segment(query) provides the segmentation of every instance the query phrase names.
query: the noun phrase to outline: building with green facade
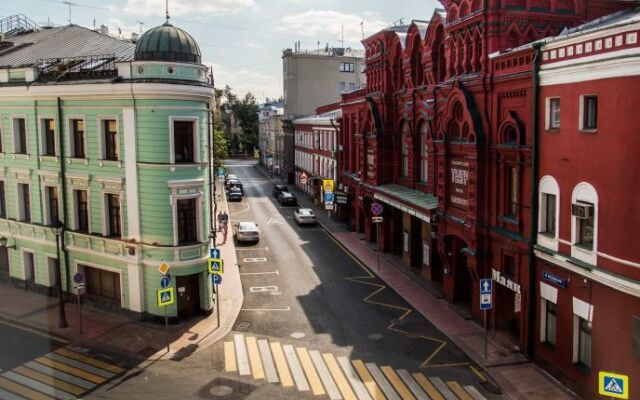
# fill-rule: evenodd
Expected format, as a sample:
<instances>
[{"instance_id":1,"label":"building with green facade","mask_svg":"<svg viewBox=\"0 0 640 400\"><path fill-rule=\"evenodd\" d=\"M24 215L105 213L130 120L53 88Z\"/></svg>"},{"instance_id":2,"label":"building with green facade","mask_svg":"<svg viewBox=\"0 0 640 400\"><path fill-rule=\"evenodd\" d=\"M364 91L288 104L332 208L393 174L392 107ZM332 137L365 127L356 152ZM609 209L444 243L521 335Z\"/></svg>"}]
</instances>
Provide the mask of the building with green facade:
<instances>
[{"instance_id":1,"label":"building with green facade","mask_svg":"<svg viewBox=\"0 0 640 400\"><path fill-rule=\"evenodd\" d=\"M73 278L79 271L87 284L84 300L102 308L129 313L145 318L165 314L156 304L156 292L160 287L159 265L165 261L170 267L171 284L176 290L176 303L168 307L168 316L183 318L212 311L212 287L206 271L210 228L209 131L213 90L197 44L191 36L168 22L144 33L135 44L78 26L39 28L22 18L6 25L0 43L0 280L51 295L57 293L56 273L58 269L55 224L62 221L60 264L63 290L76 295Z\"/></svg>"}]
</instances>

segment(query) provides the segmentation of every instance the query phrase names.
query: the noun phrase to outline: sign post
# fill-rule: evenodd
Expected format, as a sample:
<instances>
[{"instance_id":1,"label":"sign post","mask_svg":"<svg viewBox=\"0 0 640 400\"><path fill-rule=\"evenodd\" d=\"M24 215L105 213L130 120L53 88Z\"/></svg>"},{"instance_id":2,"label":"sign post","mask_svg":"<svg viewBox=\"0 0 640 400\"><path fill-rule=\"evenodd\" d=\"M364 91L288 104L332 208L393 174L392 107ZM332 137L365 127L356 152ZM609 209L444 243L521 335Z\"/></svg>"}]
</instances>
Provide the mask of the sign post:
<instances>
[{"instance_id":1,"label":"sign post","mask_svg":"<svg viewBox=\"0 0 640 400\"><path fill-rule=\"evenodd\" d=\"M480 309L484 311L484 358L488 360L488 352L487 345L488 341L487 320L487 310L492 309L492 279L480 279Z\"/></svg>"},{"instance_id":2,"label":"sign post","mask_svg":"<svg viewBox=\"0 0 640 400\"><path fill-rule=\"evenodd\" d=\"M75 287L77 291L78 308L79 318L79 327L80 335L83 335L83 325L81 307L81 295L85 293L86 287L84 281L84 277L81 272L77 272L74 276Z\"/></svg>"},{"instance_id":3,"label":"sign post","mask_svg":"<svg viewBox=\"0 0 640 400\"><path fill-rule=\"evenodd\" d=\"M168 329L168 322L167 307L175 302L175 293L173 288L169 286L170 282L170 278L168 275L170 268L168 264L163 261L159 267L159 272L164 276L161 280L161 287L163 288L157 291L157 302L158 306L164 308L165 334L167 353L170 352L169 336Z\"/></svg>"},{"instance_id":4,"label":"sign post","mask_svg":"<svg viewBox=\"0 0 640 400\"><path fill-rule=\"evenodd\" d=\"M625 375L602 371L599 371L599 394L613 398L620 399L629 399L629 377Z\"/></svg>"},{"instance_id":5,"label":"sign post","mask_svg":"<svg viewBox=\"0 0 640 400\"><path fill-rule=\"evenodd\" d=\"M379 229L380 225L383 221L382 215L384 211L384 207L379 203L375 202L371 204L372 221L376 226L376 238L377 260L377 268L379 274L380 272L380 246Z\"/></svg>"},{"instance_id":6,"label":"sign post","mask_svg":"<svg viewBox=\"0 0 640 400\"><path fill-rule=\"evenodd\" d=\"M323 184L325 208L328 213L328 217L331 218L331 211L334 207L335 196L334 198L334 181L331 179L324 179Z\"/></svg>"}]
</instances>

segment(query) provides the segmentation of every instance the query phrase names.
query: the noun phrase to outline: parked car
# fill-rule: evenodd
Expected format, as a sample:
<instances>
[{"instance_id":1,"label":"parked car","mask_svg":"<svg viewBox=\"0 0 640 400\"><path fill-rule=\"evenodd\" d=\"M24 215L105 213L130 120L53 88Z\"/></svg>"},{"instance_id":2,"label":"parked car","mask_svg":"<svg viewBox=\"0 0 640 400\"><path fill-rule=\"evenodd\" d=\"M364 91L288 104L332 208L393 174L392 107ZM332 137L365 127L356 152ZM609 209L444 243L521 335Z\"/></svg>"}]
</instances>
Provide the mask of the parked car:
<instances>
[{"instance_id":1,"label":"parked car","mask_svg":"<svg viewBox=\"0 0 640 400\"><path fill-rule=\"evenodd\" d=\"M244 195L243 185L240 180L236 179L231 179L229 180L228 180L226 188L229 190L233 188L239 188L243 195Z\"/></svg>"},{"instance_id":2,"label":"parked car","mask_svg":"<svg viewBox=\"0 0 640 400\"><path fill-rule=\"evenodd\" d=\"M316 217L312 209L304 208L299 208L294 211L294 218L296 222L300 225L307 225L305 224L315 225L317 222Z\"/></svg>"},{"instance_id":3,"label":"parked car","mask_svg":"<svg viewBox=\"0 0 640 400\"><path fill-rule=\"evenodd\" d=\"M234 225L234 231L236 238L237 242L258 242L260 236L258 227L256 223L252 222L239 222Z\"/></svg>"},{"instance_id":4,"label":"parked car","mask_svg":"<svg viewBox=\"0 0 640 400\"><path fill-rule=\"evenodd\" d=\"M297 205L297 198L292 193L283 191L278 196L278 200L281 205Z\"/></svg>"},{"instance_id":5,"label":"parked car","mask_svg":"<svg viewBox=\"0 0 640 400\"><path fill-rule=\"evenodd\" d=\"M279 194L283 192L289 192L288 188L286 185L280 184L276 184L273 189L272 191L272 195L277 198L278 198Z\"/></svg>"},{"instance_id":6,"label":"parked car","mask_svg":"<svg viewBox=\"0 0 640 400\"><path fill-rule=\"evenodd\" d=\"M225 176L224 184L226 188L228 186L228 182L231 180L238 180L239 182L239 178L234 174L229 174Z\"/></svg>"},{"instance_id":7,"label":"parked car","mask_svg":"<svg viewBox=\"0 0 640 400\"><path fill-rule=\"evenodd\" d=\"M242 189L236 186L232 186L228 191L227 197L229 201L241 201L243 197Z\"/></svg>"}]
</instances>

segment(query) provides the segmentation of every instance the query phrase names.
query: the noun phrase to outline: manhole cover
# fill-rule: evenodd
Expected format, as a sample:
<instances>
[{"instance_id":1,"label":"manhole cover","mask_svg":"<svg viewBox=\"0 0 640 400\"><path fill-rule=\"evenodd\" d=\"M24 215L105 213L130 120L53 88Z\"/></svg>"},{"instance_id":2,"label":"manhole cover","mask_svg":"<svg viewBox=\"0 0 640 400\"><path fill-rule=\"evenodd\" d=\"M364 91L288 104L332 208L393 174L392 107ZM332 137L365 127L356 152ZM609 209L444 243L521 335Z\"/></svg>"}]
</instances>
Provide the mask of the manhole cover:
<instances>
[{"instance_id":1,"label":"manhole cover","mask_svg":"<svg viewBox=\"0 0 640 400\"><path fill-rule=\"evenodd\" d=\"M295 339L300 339L305 337L306 336L305 333L301 332L295 332L290 335L290 336Z\"/></svg>"},{"instance_id":2,"label":"manhole cover","mask_svg":"<svg viewBox=\"0 0 640 400\"><path fill-rule=\"evenodd\" d=\"M237 331L247 331L251 325L250 322L244 321L238 324L235 329Z\"/></svg>"},{"instance_id":3,"label":"manhole cover","mask_svg":"<svg viewBox=\"0 0 640 400\"><path fill-rule=\"evenodd\" d=\"M200 389L196 394L200 398L206 400L244 400L255 390L255 386L235 380L223 378L216 378L211 381Z\"/></svg>"},{"instance_id":4,"label":"manhole cover","mask_svg":"<svg viewBox=\"0 0 640 400\"><path fill-rule=\"evenodd\" d=\"M372 340L379 340L383 338L384 336L382 334L378 333L373 333L369 335L368 338Z\"/></svg>"},{"instance_id":5,"label":"manhole cover","mask_svg":"<svg viewBox=\"0 0 640 400\"><path fill-rule=\"evenodd\" d=\"M210 393L214 396L220 397L227 396L233 393L233 389L230 387L225 385L221 385L219 386L212 386L210 390Z\"/></svg>"}]
</instances>

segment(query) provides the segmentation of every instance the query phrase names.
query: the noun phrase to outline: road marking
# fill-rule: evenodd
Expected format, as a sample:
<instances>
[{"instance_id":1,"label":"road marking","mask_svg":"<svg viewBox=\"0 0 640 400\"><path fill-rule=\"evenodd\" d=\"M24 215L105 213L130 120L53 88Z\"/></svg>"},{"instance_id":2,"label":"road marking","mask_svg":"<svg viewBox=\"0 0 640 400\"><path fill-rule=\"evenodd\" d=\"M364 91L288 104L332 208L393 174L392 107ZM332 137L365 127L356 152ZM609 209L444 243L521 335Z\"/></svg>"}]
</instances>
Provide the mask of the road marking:
<instances>
[{"instance_id":1,"label":"road marking","mask_svg":"<svg viewBox=\"0 0 640 400\"><path fill-rule=\"evenodd\" d=\"M309 351L310 356L323 383L328 395L331 400L342 400L342 397L334 381L321 356L319 351Z\"/></svg>"},{"instance_id":2,"label":"road marking","mask_svg":"<svg viewBox=\"0 0 640 400\"><path fill-rule=\"evenodd\" d=\"M281 346L279 342L271 342L270 345L271 349L279 376L280 376L280 380L283 387L289 387L293 386L293 381L287 365L285 357Z\"/></svg>"},{"instance_id":3,"label":"road marking","mask_svg":"<svg viewBox=\"0 0 640 400\"><path fill-rule=\"evenodd\" d=\"M87 372L100 376L104 378L111 378L115 375L110 372L104 370L87 364L83 362L77 361L61 355L52 353L46 355L46 357L80 369Z\"/></svg>"},{"instance_id":4,"label":"road marking","mask_svg":"<svg viewBox=\"0 0 640 400\"><path fill-rule=\"evenodd\" d=\"M44 357L38 357L35 361L46 366L77 376L81 378L92 382L98 384L104 383L106 379L102 377L86 372L81 369L67 365L59 361Z\"/></svg>"},{"instance_id":5,"label":"road marking","mask_svg":"<svg viewBox=\"0 0 640 400\"><path fill-rule=\"evenodd\" d=\"M255 275L278 275L279 277L279 272L277 269L276 271L270 272L260 272L244 273L240 273L240 276Z\"/></svg>"},{"instance_id":6,"label":"road marking","mask_svg":"<svg viewBox=\"0 0 640 400\"><path fill-rule=\"evenodd\" d=\"M477 369L473 366L471 364L470 368L474 374L476 374L482 382L486 381L486 379L482 373Z\"/></svg>"},{"instance_id":7,"label":"road marking","mask_svg":"<svg viewBox=\"0 0 640 400\"><path fill-rule=\"evenodd\" d=\"M225 367L225 372L237 372L238 370L235 355L234 342L225 342L224 345Z\"/></svg>"},{"instance_id":8,"label":"road marking","mask_svg":"<svg viewBox=\"0 0 640 400\"><path fill-rule=\"evenodd\" d=\"M279 291L277 286L263 286L261 287L250 287L250 292L255 293L275 292Z\"/></svg>"},{"instance_id":9,"label":"road marking","mask_svg":"<svg viewBox=\"0 0 640 400\"><path fill-rule=\"evenodd\" d=\"M380 368L389 380L403 400L415 400L415 397L411 394L409 390L396 373L390 366L384 366Z\"/></svg>"},{"instance_id":10,"label":"road marking","mask_svg":"<svg viewBox=\"0 0 640 400\"><path fill-rule=\"evenodd\" d=\"M93 383L77 377L54 369L35 362L36 361L31 361L23 365L28 368L53 377L56 379L60 379L86 389L90 389L97 386Z\"/></svg>"},{"instance_id":11,"label":"road marking","mask_svg":"<svg viewBox=\"0 0 640 400\"><path fill-rule=\"evenodd\" d=\"M297 387L299 391L309 391L310 388L306 380L300 364L295 354L295 351L292 345L284 345L283 349Z\"/></svg>"},{"instance_id":12,"label":"road marking","mask_svg":"<svg viewBox=\"0 0 640 400\"><path fill-rule=\"evenodd\" d=\"M279 382L273 359L269 350L269 345L267 340L263 339L258 341L258 345L262 359L266 377L267 382L272 383L277 383Z\"/></svg>"},{"instance_id":13,"label":"road marking","mask_svg":"<svg viewBox=\"0 0 640 400\"><path fill-rule=\"evenodd\" d=\"M366 363L366 367L371 373L375 380L389 400L401 400L384 375L377 365L373 363Z\"/></svg>"},{"instance_id":14,"label":"road marking","mask_svg":"<svg viewBox=\"0 0 640 400\"><path fill-rule=\"evenodd\" d=\"M371 395L374 400L386 400L381 390L369 372L364 364L362 360L353 360L352 363L359 375L365 386Z\"/></svg>"},{"instance_id":15,"label":"road marking","mask_svg":"<svg viewBox=\"0 0 640 400\"><path fill-rule=\"evenodd\" d=\"M246 309L244 308L240 311L255 312L278 312L282 311L282 312L291 310L289 306L285 308L276 309L278 308L259 309Z\"/></svg>"},{"instance_id":16,"label":"road marking","mask_svg":"<svg viewBox=\"0 0 640 400\"><path fill-rule=\"evenodd\" d=\"M305 372L312 391L314 395L321 395L325 394L324 388L316 371L313 365L313 363L305 347L297 347L296 350L300 361Z\"/></svg>"},{"instance_id":17,"label":"road marking","mask_svg":"<svg viewBox=\"0 0 640 400\"><path fill-rule=\"evenodd\" d=\"M282 222L277 220L270 216L267 222L268 225L283 225L283 223Z\"/></svg>"},{"instance_id":18,"label":"road marking","mask_svg":"<svg viewBox=\"0 0 640 400\"><path fill-rule=\"evenodd\" d=\"M474 386L468 385L469 386L464 386L464 388L471 396L474 400L486 400L486 399Z\"/></svg>"},{"instance_id":19,"label":"road marking","mask_svg":"<svg viewBox=\"0 0 640 400\"><path fill-rule=\"evenodd\" d=\"M41 393L18 384L5 378L0 377L0 387L4 388L13 392L25 398L32 400L53 400L53 398L45 395Z\"/></svg>"},{"instance_id":20,"label":"road marking","mask_svg":"<svg viewBox=\"0 0 640 400\"><path fill-rule=\"evenodd\" d=\"M240 334L236 334L234 337L234 341L236 350L236 354L238 363L239 373L241 375L249 375L251 374L248 357L244 340L244 336Z\"/></svg>"},{"instance_id":21,"label":"road marking","mask_svg":"<svg viewBox=\"0 0 640 400\"><path fill-rule=\"evenodd\" d=\"M397 371L398 374L410 390L415 396L419 400L430 400L429 397L421 388L412 377L410 373L407 370L403 369Z\"/></svg>"},{"instance_id":22,"label":"road marking","mask_svg":"<svg viewBox=\"0 0 640 400\"><path fill-rule=\"evenodd\" d=\"M77 398L70 394L52 387L44 384L36 380L21 375L12 371L8 371L3 374L3 376L17 383L27 387L33 389L60 400L74 400Z\"/></svg>"},{"instance_id":23,"label":"road marking","mask_svg":"<svg viewBox=\"0 0 640 400\"><path fill-rule=\"evenodd\" d=\"M431 398L433 400L445 400L443 396L442 396L428 379L421 373L414 373L413 376L419 384Z\"/></svg>"},{"instance_id":24,"label":"road marking","mask_svg":"<svg viewBox=\"0 0 640 400\"><path fill-rule=\"evenodd\" d=\"M444 382L443 380L437 377L428 378L440 392L447 400L458 400L457 398Z\"/></svg>"},{"instance_id":25,"label":"road marking","mask_svg":"<svg viewBox=\"0 0 640 400\"><path fill-rule=\"evenodd\" d=\"M77 386L71 384L59 379L53 377L30 369L23 366L20 366L13 369L20 374L39 381L43 383L61 390L65 391L74 395L79 396L86 392L87 390Z\"/></svg>"},{"instance_id":26,"label":"road marking","mask_svg":"<svg viewBox=\"0 0 640 400\"><path fill-rule=\"evenodd\" d=\"M245 258L244 257L243 262L248 263L267 262L267 258L261 257L259 258Z\"/></svg>"},{"instance_id":27,"label":"road marking","mask_svg":"<svg viewBox=\"0 0 640 400\"><path fill-rule=\"evenodd\" d=\"M349 384L347 380L344 376L334 356L330 353L326 353L322 355L322 356L342 395L345 400L357 400L357 399Z\"/></svg>"},{"instance_id":28,"label":"road marking","mask_svg":"<svg viewBox=\"0 0 640 400\"><path fill-rule=\"evenodd\" d=\"M345 374L356 394L359 400L371 400L368 391L351 365L347 357L337 357L338 362L342 368Z\"/></svg>"},{"instance_id":29,"label":"road marking","mask_svg":"<svg viewBox=\"0 0 640 400\"><path fill-rule=\"evenodd\" d=\"M255 337L246 337L247 350L249 355L250 364L254 380L260 380L265 378L265 374L262 365L256 339Z\"/></svg>"},{"instance_id":30,"label":"road marking","mask_svg":"<svg viewBox=\"0 0 640 400\"><path fill-rule=\"evenodd\" d=\"M4 399L5 400L24 400L24 398L13 394L5 390L0 388L0 398Z\"/></svg>"},{"instance_id":31,"label":"road marking","mask_svg":"<svg viewBox=\"0 0 640 400\"><path fill-rule=\"evenodd\" d=\"M65 348L60 348L54 352L66 357L74 359L94 366L113 373L117 374L121 373L125 371L124 369L114 365L76 352Z\"/></svg>"},{"instance_id":32,"label":"road marking","mask_svg":"<svg viewBox=\"0 0 640 400\"><path fill-rule=\"evenodd\" d=\"M461 386L460 384L454 381L448 381L447 384L452 391L461 399L459 400L474 400Z\"/></svg>"},{"instance_id":33,"label":"road marking","mask_svg":"<svg viewBox=\"0 0 640 400\"><path fill-rule=\"evenodd\" d=\"M269 251L269 247L257 248L240 248L236 247L235 250L236 251L257 251L262 250Z\"/></svg>"}]
</instances>

